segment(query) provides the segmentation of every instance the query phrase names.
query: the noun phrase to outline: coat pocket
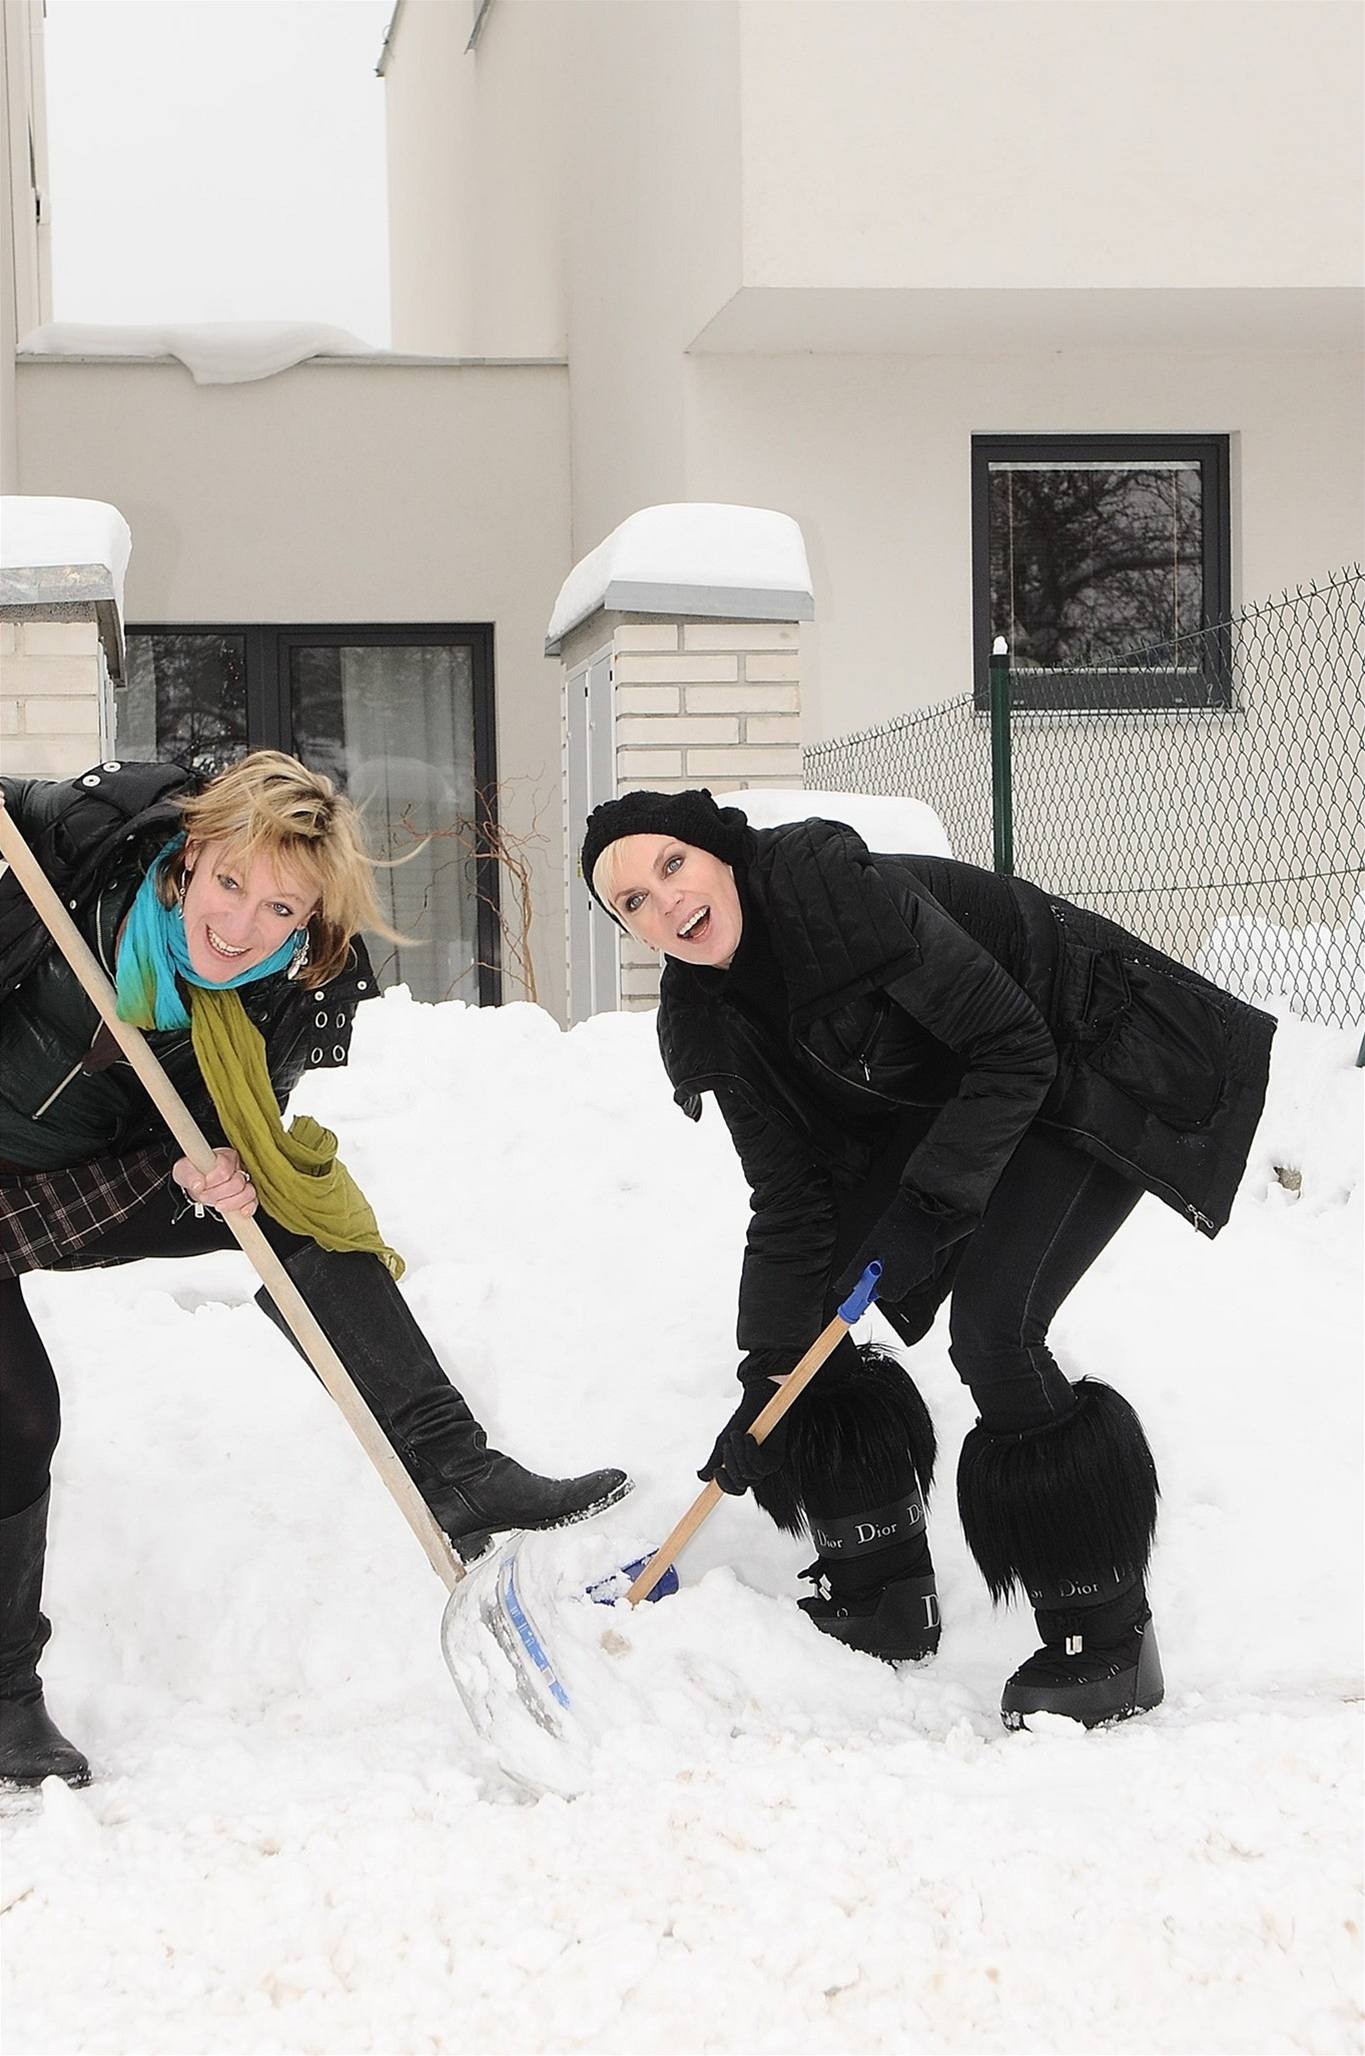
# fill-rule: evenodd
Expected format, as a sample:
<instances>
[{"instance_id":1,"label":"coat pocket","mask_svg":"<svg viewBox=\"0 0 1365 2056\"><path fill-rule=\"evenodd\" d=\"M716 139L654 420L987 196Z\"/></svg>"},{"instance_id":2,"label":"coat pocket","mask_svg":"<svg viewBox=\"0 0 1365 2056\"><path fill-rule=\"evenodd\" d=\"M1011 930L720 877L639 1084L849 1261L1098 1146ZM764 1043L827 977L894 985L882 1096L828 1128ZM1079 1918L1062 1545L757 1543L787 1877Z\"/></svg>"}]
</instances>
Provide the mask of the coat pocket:
<instances>
[{"instance_id":1,"label":"coat pocket","mask_svg":"<svg viewBox=\"0 0 1365 2056\"><path fill-rule=\"evenodd\" d=\"M1224 1017L1213 997L1140 959L1105 950L1095 952L1088 982L1085 1029L1080 1038L1083 1061L1132 1100L1175 1128L1190 1129L1205 1125L1216 1111L1223 1094L1227 1062L1227 1030Z\"/></svg>"}]
</instances>

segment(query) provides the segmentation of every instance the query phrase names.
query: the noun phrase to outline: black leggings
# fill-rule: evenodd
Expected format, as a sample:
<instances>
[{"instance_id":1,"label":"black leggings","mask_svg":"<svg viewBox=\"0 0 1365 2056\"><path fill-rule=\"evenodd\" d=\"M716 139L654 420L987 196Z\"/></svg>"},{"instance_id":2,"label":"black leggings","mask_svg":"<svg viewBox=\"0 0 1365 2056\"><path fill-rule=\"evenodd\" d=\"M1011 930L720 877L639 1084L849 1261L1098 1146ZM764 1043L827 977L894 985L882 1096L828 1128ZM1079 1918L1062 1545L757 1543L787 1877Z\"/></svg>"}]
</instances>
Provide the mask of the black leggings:
<instances>
[{"instance_id":1,"label":"black leggings","mask_svg":"<svg viewBox=\"0 0 1365 2056\"><path fill-rule=\"evenodd\" d=\"M1071 1386L1046 1344L1053 1315L1135 1207L1142 1188L1046 1130L1032 1129L1025 1134L996 1186L977 1230L951 1251L930 1292L912 1306L885 1309L891 1325L912 1342L924 1333L934 1306L951 1292L950 1355L962 1379L970 1387L984 1426L1004 1433L1044 1425L1072 1410Z\"/></svg>"},{"instance_id":2,"label":"black leggings","mask_svg":"<svg viewBox=\"0 0 1365 2056\"><path fill-rule=\"evenodd\" d=\"M47 1488L52 1457L60 1436L60 1397L50 1358L28 1308L19 1277L0 1278L0 1519L29 1507ZM75 1263L54 1269L81 1268L94 1256L112 1265L149 1258L188 1257L238 1246L224 1220L209 1211L197 1218L191 1206L173 1219L177 1197L161 1191L148 1198L123 1221L86 1246ZM259 1209L254 1218L280 1256L285 1257L303 1246L302 1239L286 1231Z\"/></svg>"}]
</instances>

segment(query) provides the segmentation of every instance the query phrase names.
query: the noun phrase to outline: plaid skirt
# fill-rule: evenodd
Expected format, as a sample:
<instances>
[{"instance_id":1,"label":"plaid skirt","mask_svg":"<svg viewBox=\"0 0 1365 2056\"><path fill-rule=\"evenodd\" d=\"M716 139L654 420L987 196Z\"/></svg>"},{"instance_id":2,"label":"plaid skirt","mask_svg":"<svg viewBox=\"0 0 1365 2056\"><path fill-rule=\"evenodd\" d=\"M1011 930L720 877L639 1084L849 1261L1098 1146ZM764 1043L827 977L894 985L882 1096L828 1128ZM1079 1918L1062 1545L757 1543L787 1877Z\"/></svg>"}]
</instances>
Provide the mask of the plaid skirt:
<instances>
[{"instance_id":1,"label":"plaid skirt","mask_svg":"<svg viewBox=\"0 0 1365 2056\"><path fill-rule=\"evenodd\" d=\"M62 1263L64 1268L96 1267L101 1261L94 1253L83 1266L80 1253L111 1227L123 1221L165 1184L179 1152L163 1143L123 1155L106 1158L64 1169L0 1172L0 1277L10 1277Z\"/></svg>"}]
</instances>

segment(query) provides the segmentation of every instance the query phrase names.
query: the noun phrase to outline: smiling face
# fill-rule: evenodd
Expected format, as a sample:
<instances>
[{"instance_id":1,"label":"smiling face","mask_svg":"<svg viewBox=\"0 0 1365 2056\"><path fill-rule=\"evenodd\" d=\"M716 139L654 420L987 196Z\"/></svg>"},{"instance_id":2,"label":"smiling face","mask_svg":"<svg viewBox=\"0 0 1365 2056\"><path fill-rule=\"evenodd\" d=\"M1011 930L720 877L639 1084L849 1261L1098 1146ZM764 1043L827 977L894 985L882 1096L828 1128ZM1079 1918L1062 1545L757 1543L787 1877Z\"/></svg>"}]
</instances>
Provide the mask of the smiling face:
<instances>
[{"instance_id":1,"label":"smiling face","mask_svg":"<svg viewBox=\"0 0 1365 2056\"><path fill-rule=\"evenodd\" d=\"M717 969L727 968L736 951L742 930L742 911L732 868L706 850L657 833L622 837L605 851L593 878L598 891L634 937L682 962Z\"/></svg>"},{"instance_id":2,"label":"smiling face","mask_svg":"<svg viewBox=\"0 0 1365 2056\"><path fill-rule=\"evenodd\" d=\"M212 982L223 982L263 962L306 922L317 907L316 890L288 867L279 867L262 853L248 863L233 857L226 844L187 844L185 852L185 890L182 904L188 953L193 971Z\"/></svg>"}]
</instances>

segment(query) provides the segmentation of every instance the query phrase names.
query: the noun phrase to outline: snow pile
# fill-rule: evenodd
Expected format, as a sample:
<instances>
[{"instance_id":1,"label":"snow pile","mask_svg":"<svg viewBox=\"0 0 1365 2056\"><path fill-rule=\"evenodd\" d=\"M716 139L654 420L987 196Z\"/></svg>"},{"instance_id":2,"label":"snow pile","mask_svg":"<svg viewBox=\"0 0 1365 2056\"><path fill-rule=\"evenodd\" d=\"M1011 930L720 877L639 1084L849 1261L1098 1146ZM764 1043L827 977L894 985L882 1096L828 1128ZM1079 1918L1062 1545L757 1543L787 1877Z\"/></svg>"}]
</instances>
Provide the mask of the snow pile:
<instances>
[{"instance_id":1,"label":"snow pile","mask_svg":"<svg viewBox=\"0 0 1365 2056\"><path fill-rule=\"evenodd\" d=\"M55 357L177 358L201 385L248 382L272 376L314 356L372 356L384 353L345 329L317 322L213 322L188 324L117 325L50 322L24 336L18 348L21 357Z\"/></svg>"},{"instance_id":2,"label":"snow pile","mask_svg":"<svg viewBox=\"0 0 1365 2056\"><path fill-rule=\"evenodd\" d=\"M1355 2051L1357 2045L1361 1443L1359 1091L1343 1035L1287 1023L1262 1137L1229 1228L1212 1244L1147 1200L1062 1310L1054 1338L1069 1371L1109 1377L1144 1414L1164 1478L1164 1510L1152 1585L1169 1695L1152 1717L1089 1737L1058 1724L1006 1737L996 1715L1001 1680L1032 1644L1027 1616L992 1614L952 1509L954 1454L973 1416L938 1327L913 1355L945 1451L932 1522L946 1627L936 1663L895 1672L818 1637L794 1609L806 1549L775 1532L748 1501L723 1504L682 1559L680 1595L629 1615L588 1605L582 1584L673 1526L734 1395L734 1293L748 1197L720 1121L687 1122L670 1103L648 1017L604 1015L564 1035L536 1008L418 1007L400 992L359 1011L351 1071L312 1079L295 1102L330 1122L410 1270L403 1289L497 1442L546 1470L623 1462L639 1489L601 1523L527 1544L527 1590L582 1716L581 1797L525 1799L470 1729L439 1654L443 1592L325 1395L251 1305L252 1278L237 1255L30 1281L29 1295L61 1367L66 1428L57 1464L48 1602L57 1629L45 1665L53 1713L94 1758L96 1785L3 1801L7 2045L18 2051L543 2051L1267 2050ZM1297 1200L1272 1175L1287 1158L1303 1171Z\"/></svg>"},{"instance_id":3,"label":"snow pile","mask_svg":"<svg viewBox=\"0 0 1365 2056\"><path fill-rule=\"evenodd\" d=\"M1289 1005L1300 995L1331 992L1353 1020L1365 1028L1365 896L1359 896L1341 928L1316 923L1301 929L1286 929L1256 918L1228 918L1215 925L1201 953L1198 968L1207 976L1253 1002Z\"/></svg>"},{"instance_id":4,"label":"snow pile","mask_svg":"<svg viewBox=\"0 0 1365 2056\"><path fill-rule=\"evenodd\" d=\"M649 597L660 588L771 594L780 618L809 618L813 591L801 528L790 516L768 510L714 503L677 503L637 510L573 568L560 590L546 634L546 650L551 654L572 629L602 607L621 605L656 612L663 600Z\"/></svg>"},{"instance_id":5,"label":"snow pile","mask_svg":"<svg viewBox=\"0 0 1365 2056\"><path fill-rule=\"evenodd\" d=\"M935 810L923 801L897 796L854 795L809 789L799 790L748 788L722 798L722 803L738 806L755 828L767 828L810 819L830 819L852 826L873 852L885 854L919 854L951 857L952 851L945 829Z\"/></svg>"},{"instance_id":6,"label":"snow pile","mask_svg":"<svg viewBox=\"0 0 1365 2056\"><path fill-rule=\"evenodd\" d=\"M113 596L122 616L124 582L133 543L126 519L111 505L93 500L19 495L0 498L0 570L25 570L49 566L99 565L109 570Z\"/></svg>"},{"instance_id":7,"label":"snow pile","mask_svg":"<svg viewBox=\"0 0 1365 2056\"><path fill-rule=\"evenodd\" d=\"M1282 1014L1272 1050L1270 1089L1244 1182L1264 1196L1271 1177L1277 1177L1309 1212L1334 1208L1360 1196L1362 1145L1362 1098L1365 1091L1365 1073L1357 1064L1356 1030L1338 1032Z\"/></svg>"}]
</instances>

